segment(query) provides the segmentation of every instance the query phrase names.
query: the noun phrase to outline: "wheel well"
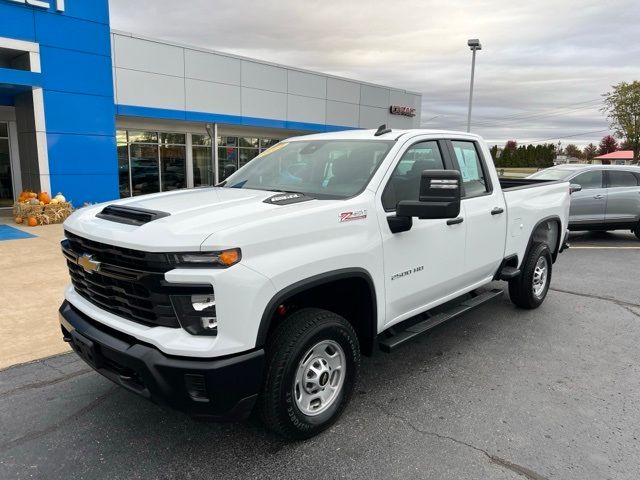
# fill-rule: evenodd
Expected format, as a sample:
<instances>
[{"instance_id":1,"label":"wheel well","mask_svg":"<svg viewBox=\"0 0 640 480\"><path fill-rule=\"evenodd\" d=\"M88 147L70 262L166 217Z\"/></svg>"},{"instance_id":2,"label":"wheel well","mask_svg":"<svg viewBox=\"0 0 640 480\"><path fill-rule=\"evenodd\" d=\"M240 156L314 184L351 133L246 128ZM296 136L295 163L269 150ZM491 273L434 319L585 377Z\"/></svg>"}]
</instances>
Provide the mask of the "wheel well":
<instances>
[{"instance_id":1,"label":"wheel well","mask_svg":"<svg viewBox=\"0 0 640 480\"><path fill-rule=\"evenodd\" d=\"M280 295L270 303L271 308L265 312L258 336L258 343L266 343L277 327L288 315L301 308L310 307L320 308L331 311L345 318L353 327L358 337L362 354L371 355L376 332L377 318L377 309L374 289L370 277L361 275L330 279L320 283L312 282L308 285L293 289L286 294Z\"/></svg>"},{"instance_id":2,"label":"wheel well","mask_svg":"<svg viewBox=\"0 0 640 480\"><path fill-rule=\"evenodd\" d=\"M561 237L561 225L560 220L556 217L552 217L547 219L544 219L537 224L533 230L527 251L527 255L533 243L544 243L548 245L552 255L553 261L555 261L560 247Z\"/></svg>"}]
</instances>

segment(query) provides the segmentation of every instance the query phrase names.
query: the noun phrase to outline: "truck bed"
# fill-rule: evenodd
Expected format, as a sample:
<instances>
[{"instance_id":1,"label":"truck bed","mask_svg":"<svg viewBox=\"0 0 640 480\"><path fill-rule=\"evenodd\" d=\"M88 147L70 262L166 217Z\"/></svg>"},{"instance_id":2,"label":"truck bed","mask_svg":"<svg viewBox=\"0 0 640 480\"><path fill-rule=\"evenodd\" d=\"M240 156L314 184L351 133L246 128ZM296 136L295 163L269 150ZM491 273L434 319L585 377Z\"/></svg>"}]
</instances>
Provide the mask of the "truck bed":
<instances>
[{"instance_id":1,"label":"truck bed","mask_svg":"<svg viewBox=\"0 0 640 480\"><path fill-rule=\"evenodd\" d=\"M548 184L552 182L559 182L556 180L539 179L523 178L500 178L499 180L503 191L534 187L543 185Z\"/></svg>"}]
</instances>

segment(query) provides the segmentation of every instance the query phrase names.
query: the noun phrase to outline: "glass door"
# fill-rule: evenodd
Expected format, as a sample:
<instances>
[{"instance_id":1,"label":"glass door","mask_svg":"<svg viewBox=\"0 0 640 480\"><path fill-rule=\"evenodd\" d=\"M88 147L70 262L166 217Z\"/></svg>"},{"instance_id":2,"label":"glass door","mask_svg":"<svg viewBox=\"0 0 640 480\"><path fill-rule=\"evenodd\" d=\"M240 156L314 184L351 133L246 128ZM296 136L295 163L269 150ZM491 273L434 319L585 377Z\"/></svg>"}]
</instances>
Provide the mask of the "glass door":
<instances>
[{"instance_id":1,"label":"glass door","mask_svg":"<svg viewBox=\"0 0 640 480\"><path fill-rule=\"evenodd\" d=\"M0 122L0 208L11 207L14 201L14 193L9 144L8 131L8 123L4 122Z\"/></svg>"}]
</instances>

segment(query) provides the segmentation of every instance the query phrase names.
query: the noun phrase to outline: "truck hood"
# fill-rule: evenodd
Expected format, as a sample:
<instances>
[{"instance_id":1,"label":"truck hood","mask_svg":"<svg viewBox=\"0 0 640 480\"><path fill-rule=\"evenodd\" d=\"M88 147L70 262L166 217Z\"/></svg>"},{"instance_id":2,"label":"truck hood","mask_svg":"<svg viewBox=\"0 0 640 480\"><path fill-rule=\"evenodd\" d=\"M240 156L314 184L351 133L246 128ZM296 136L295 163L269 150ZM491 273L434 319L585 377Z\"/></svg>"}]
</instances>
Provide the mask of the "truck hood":
<instances>
[{"instance_id":1,"label":"truck hood","mask_svg":"<svg viewBox=\"0 0 640 480\"><path fill-rule=\"evenodd\" d=\"M310 199L291 204L274 204L264 201L279 194L275 192L257 190L214 187L197 189L180 190L125 199L81 208L69 217L64 224L65 229L80 236L100 242L146 251L190 251L199 250L205 239L218 232L235 226L290 214L296 211L310 208L319 201ZM162 212L167 215L141 225L133 225L105 219L97 216L108 205L131 207ZM204 249L233 247L234 245L206 246Z\"/></svg>"}]
</instances>

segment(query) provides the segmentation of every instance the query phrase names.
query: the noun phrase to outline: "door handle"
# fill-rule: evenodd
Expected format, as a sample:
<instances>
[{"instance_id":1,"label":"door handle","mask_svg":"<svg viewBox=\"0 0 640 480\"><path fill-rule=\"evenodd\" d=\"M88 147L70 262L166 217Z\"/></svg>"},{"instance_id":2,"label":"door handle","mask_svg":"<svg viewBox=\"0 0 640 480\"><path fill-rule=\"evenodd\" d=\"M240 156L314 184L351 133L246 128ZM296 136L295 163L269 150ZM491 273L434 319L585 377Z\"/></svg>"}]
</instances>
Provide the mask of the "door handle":
<instances>
[{"instance_id":1,"label":"door handle","mask_svg":"<svg viewBox=\"0 0 640 480\"><path fill-rule=\"evenodd\" d=\"M456 217L458 218L446 220L447 225L453 225L462 223L464 221L463 217Z\"/></svg>"},{"instance_id":2,"label":"door handle","mask_svg":"<svg viewBox=\"0 0 640 480\"><path fill-rule=\"evenodd\" d=\"M491 211L491 215L496 215L504 213L504 209L500 207L494 207Z\"/></svg>"},{"instance_id":3,"label":"door handle","mask_svg":"<svg viewBox=\"0 0 640 480\"><path fill-rule=\"evenodd\" d=\"M592 198L596 199L600 199L604 198L604 195L599 194L597 195L596 195Z\"/></svg>"}]
</instances>

